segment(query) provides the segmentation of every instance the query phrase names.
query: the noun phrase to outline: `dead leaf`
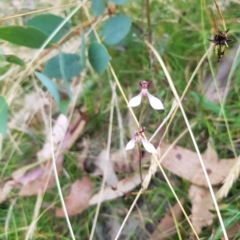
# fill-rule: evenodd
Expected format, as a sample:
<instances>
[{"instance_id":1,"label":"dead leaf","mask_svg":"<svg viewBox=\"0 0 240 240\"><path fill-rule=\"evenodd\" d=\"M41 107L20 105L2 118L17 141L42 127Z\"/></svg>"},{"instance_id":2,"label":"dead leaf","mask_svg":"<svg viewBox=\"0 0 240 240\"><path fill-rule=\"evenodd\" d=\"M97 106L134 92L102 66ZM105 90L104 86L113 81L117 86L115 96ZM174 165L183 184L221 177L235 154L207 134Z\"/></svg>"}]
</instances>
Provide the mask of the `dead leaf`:
<instances>
[{"instance_id":1,"label":"dead leaf","mask_svg":"<svg viewBox=\"0 0 240 240\"><path fill-rule=\"evenodd\" d=\"M49 134L47 138L47 141L44 145L43 149L38 152L38 156L41 160L41 161L30 164L14 171L11 175L14 183L12 187L8 192L6 186L8 185L3 185L3 188L0 189L0 191L3 191L2 196L2 201L6 199L6 194L9 193L12 188L18 187L20 190L18 194L20 196L27 196L38 195L39 191L44 192L49 189L54 185L55 181L55 177L53 171L52 162L45 162L51 158L52 158L52 149L51 142L53 140L54 150L58 150L59 144L62 143L60 151L66 151L69 146L70 148L69 140L71 136L71 132L68 130L68 120L65 115L60 114L56 120L52 132L52 136ZM58 175L62 170L63 155L59 155L56 160L56 164ZM42 162L42 166L35 168L34 167Z\"/></svg>"},{"instance_id":2,"label":"dead leaf","mask_svg":"<svg viewBox=\"0 0 240 240\"><path fill-rule=\"evenodd\" d=\"M130 177L123 179L118 182L113 186L109 186L104 188L102 196L102 202L118 198L123 196L127 193L133 189L141 183L141 181L139 173L136 173L136 174ZM89 205L94 205L98 203L99 202L100 194L101 194L99 190L99 192L93 196L92 197L89 201ZM146 172L142 174L143 176L144 179L146 175Z\"/></svg>"},{"instance_id":3,"label":"dead leaf","mask_svg":"<svg viewBox=\"0 0 240 240\"><path fill-rule=\"evenodd\" d=\"M6 182L3 184L4 185L0 187L0 203L1 203L6 200L7 197L10 192L14 187L16 183L15 182L14 180L10 180Z\"/></svg>"},{"instance_id":4,"label":"dead leaf","mask_svg":"<svg viewBox=\"0 0 240 240\"><path fill-rule=\"evenodd\" d=\"M58 148L58 146L63 140L66 135L68 126L69 126L69 122L66 116L62 114L60 114L56 120L52 130L47 137L47 138L46 142L41 150L41 151L38 152L38 159L42 160L49 159L52 157L52 145L53 143L53 148L55 152Z\"/></svg>"},{"instance_id":5,"label":"dead leaf","mask_svg":"<svg viewBox=\"0 0 240 240\"><path fill-rule=\"evenodd\" d=\"M193 226L197 233L201 232L202 227L209 226L213 223L213 214L208 210L213 207L213 203L211 195L209 189L192 184L189 189L189 197L191 201L192 205L191 213L191 218Z\"/></svg>"},{"instance_id":6,"label":"dead leaf","mask_svg":"<svg viewBox=\"0 0 240 240\"><path fill-rule=\"evenodd\" d=\"M108 156L108 151L105 149L96 157L95 162L96 167L95 174L98 172L102 175L105 173L106 173L106 183L109 185L114 185L118 182L118 178L113 168L113 166L112 161L109 160L110 156Z\"/></svg>"},{"instance_id":7,"label":"dead leaf","mask_svg":"<svg viewBox=\"0 0 240 240\"><path fill-rule=\"evenodd\" d=\"M87 208L89 204L89 200L92 193L93 188L93 184L92 180L88 177L83 177L82 179L75 181L71 187L71 189L69 194L64 200L69 217L80 213L85 209ZM63 217L65 216L62 208L57 208L55 214L58 217Z\"/></svg>"},{"instance_id":8,"label":"dead leaf","mask_svg":"<svg viewBox=\"0 0 240 240\"><path fill-rule=\"evenodd\" d=\"M170 144L162 143L160 146L162 155L164 154L170 146L171 149L163 159L161 163L163 167L180 177L184 178L193 183L202 186L207 186L207 184L197 153L182 147L178 146L171 146ZM232 167L236 161L236 159L223 159L219 160L214 150L208 149L202 156L211 184L214 185L220 184L226 177Z\"/></svg>"},{"instance_id":9,"label":"dead leaf","mask_svg":"<svg viewBox=\"0 0 240 240\"><path fill-rule=\"evenodd\" d=\"M55 181L55 177L53 172L52 163L48 162L43 165L43 166L33 170L22 177L18 179L15 180L18 182L24 184L21 188L18 194L20 196L31 196L36 195L40 192L38 191L44 192L48 189L49 189L54 185ZM56 161L56 164L58 173L60 173L62 170L63 155L59 155ZM40 175L38 174L41 173Z\"/></svg>"},{"instance_id":10,"label":"dead leaf","mask_svg":"<svg viewBox=\"0 0 240 240\"><path fill-rule=\"evenodd\" d=\"M174 214L174 218L178 221L180 221L182 215L182 211L179 204L177 203L172 207L172 211L170 211L167 213L166 214L160 222L155 230L152 234L150 239L153 240L162 240L166 239L175 234L176 230L174 220L172 214L172 213ZM183 204L183 200L180 200L181 204Z\"/></svg>"},{"instance_id":11,"label":"dead leaf","mask_svg":"<svg viewBox=\"0 0 240 240\"><path fill-rule=\"evenodd\" d=\"M138 155L138 151L137 148L135 148L130 151L128 151L126 153L127 157L127 161L125 160L125 156L123 152L123 151L127 151L124 149L121 149L117 151L113 152L111 152L110 157L110 161L112 162L113 166L115 172L126 173L131 173L135 171L139 168L138 163L139 159ZM146 158L146 154L145 154L142 160L142 163L146 162L147 159L150 157Z\"/></svg>"}]
</instances>

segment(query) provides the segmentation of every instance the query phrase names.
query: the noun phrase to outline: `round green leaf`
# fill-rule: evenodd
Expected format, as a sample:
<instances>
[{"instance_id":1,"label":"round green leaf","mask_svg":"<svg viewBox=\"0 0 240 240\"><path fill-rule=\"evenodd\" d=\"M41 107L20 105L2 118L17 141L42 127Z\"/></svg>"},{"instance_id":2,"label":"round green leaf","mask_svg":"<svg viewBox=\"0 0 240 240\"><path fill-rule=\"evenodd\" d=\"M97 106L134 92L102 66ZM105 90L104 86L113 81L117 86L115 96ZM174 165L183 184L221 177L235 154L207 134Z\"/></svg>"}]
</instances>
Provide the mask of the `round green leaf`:
<instances>
[{"instance_id":1,"label":"round green leaf","mask_svg":"<svg viewBox=\"0 0 240 240\"><path fill-rule=\"evenodd\" d=\"M37 77L48 90L51 94L52 96L55 100L60 110L60 95L59 93L56 85L53 81L43 74L39 72L35 71L35 74Z\"/></svg>"},{"instance_id":2,"label":"round green leaf","mask_svg":"<svg viewBox=\"0 0 240 240\"><path fill-rule=\"evenodd\" d=\"M117 5L121 5L129 1L130 0L111 0L111 2L115 3Z\"/></svg>"},{"instance_id":3,"label":"round green leaf","mask_svg":"<svg viewBox=\"0 0 240 240\"><path fill-rule=\"evenodd\" d=\"M91 10L92 12L95 16L99 16L103 14L105 10L105 0L91 0Z\"/></svg>"},{"instance_id":4,"label":"round green leaf","mask_svg":"<svg viewBox=\"0 0 240 240\"><path fill-rule=\"evenodd\" d=\"M105 43L109 45L114 45L121 41L128 33L130 31L132 22L131 23L131 19L125 15L117 15L108 19L103 28L102 33L103 38L104 42Z\"/></svg>"},{"instance_id":5,"label":"round green leaf","mask_svg":"<svg viewBox=\"0 0 240 240\"><path fill-rule=\"evenodd\" d=\"M17 45L24 46L31 48L40 48L46 40L47 38L47 36L42 32L37 29L30 27L24 28L26 27L16 26L10 26L8 27L4 27L0 28L0 38Z\"/></svg>"},{"instance_id":6,"label":"round green leaf","mask_svg":"<svg viewBox=\"0 0 240 240\"><path fill-rule=\"evenodd\" d=\"M106 69L107 65L111 58L110 57L106 48L102 44L95 42L94 42L90 44L88 51L89 60L92 66L97 73L100 74Z\"/></svg>"},{"instance_id":7,"label":"round green leaf","mask_svg":"<svg viewBox=\"0 0 240 240\"><path fill-rule=\"evenodd\" d=\"M62 59L64 63L64 65L65 75L66 79L70 79L78 75L83 69L81 65L80 64L80 58L78 55L74 54L65 53L61 53L62 55ZM60 56L59 54L55 56L48 61L44 69L44 74L52 78L63 79L60 63Z\"/></svg>"},{"instance_id":8,"label":"round green leaf","mask_svg":"<svg viewBox=\"0 0 240 240\"><path fill-rule=\"evenodd\" d=\"M64 18L51 14L42 14L44 15L39 15L35 17L34 17L28 21L26 23L27 26L33 27L39 30L48 36L50 36L54 31L64 20ZM52 42L57 42L62 38L69 32L71 28L71 24L67 22L59 31L54 37L53 36Z\"/></svg>"},{"instance_id":9,"label":"round green leaf","mask_svg":"<svg viewBox=\"0 0 240 240\"><path fill-rule=\"evenodd\" d=\"M8 107L4 97L0 96L0 133L4 136L6 135L7 127L8 111Z\"/></svg>"}]
</instances>

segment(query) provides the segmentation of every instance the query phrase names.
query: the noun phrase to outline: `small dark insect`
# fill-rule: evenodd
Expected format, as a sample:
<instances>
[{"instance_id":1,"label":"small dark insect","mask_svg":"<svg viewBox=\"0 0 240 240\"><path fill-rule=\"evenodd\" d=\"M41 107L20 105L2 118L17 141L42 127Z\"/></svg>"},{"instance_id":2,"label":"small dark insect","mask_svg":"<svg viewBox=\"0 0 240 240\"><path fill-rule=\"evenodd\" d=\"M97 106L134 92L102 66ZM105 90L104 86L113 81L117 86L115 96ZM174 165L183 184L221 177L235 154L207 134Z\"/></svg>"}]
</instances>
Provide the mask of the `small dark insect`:
<instances>
[{"instance_id":1,"label":"small dark insect","mask_svg":"<svg viewBox=\"0 0 240 240\"><path fill-rule=\"evenodd\" d=\"M226 29L226 25L219 7L216 1L217 0L214 0L215 5L217 9L219 16L222 22L223 27L225 31L223 32L218 29L215 18L213 13L211 9L211 13L215 34L214 39L207 39L211 42L215 44L215 52L218 57L218 63L223 56L225 51L226 46L227 47L228 47L228 43L232 41L233 40L228 39L228 33L229 29Z\"/></svg>"},{"instance_id":2,"label":"small dark insect","mask_svg":"<svg viewBox=\"0 0 240 240\"><path fill-rule=\"evenodd\" d=\"M228 34L229 29L224 32L223 32L219 30L217 30L216 35L215 33L214 39L207 39L211 42L215 44L215 52L218 57L218 61L220 61L220 60L223 56L225 51L225 47L228 47L228 43L232 41L233 40L228 39L227 32Z\"/></svg>"}]
</instances>

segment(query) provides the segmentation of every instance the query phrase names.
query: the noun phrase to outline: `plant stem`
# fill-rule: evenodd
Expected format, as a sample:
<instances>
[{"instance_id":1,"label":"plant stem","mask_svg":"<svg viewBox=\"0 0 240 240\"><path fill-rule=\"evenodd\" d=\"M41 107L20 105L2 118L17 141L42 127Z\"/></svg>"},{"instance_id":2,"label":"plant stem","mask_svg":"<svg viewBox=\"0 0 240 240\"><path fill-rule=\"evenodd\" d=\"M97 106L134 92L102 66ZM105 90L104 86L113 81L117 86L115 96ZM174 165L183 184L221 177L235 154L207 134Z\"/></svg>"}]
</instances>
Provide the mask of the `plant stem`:
<instances>
[{"instance_id":1,"label":"plant stem","mask_svg":"<svg viewBox=\"0 0 240 240\"><path fill-rule=\"evenodd\" d=\"M142 159L141 144L142 143L138 143L137 146L138 146L139 154L139 171L140 173L141 185L143 181L142 176L141 163Z\"/></svg>"},{"instance_id":2,"label":"plant stem","mask_svg":"<svg viewBox=\"0 0 240 240\"><path fill-rule=\"evenodd\" d=\"M141 130L141 128L143 116L144 110L145 112L146 104L146 100L147 102L146 97L143 97L141 111L140 110L139 121L139 126Z\"/></svg>"}]
</instances>

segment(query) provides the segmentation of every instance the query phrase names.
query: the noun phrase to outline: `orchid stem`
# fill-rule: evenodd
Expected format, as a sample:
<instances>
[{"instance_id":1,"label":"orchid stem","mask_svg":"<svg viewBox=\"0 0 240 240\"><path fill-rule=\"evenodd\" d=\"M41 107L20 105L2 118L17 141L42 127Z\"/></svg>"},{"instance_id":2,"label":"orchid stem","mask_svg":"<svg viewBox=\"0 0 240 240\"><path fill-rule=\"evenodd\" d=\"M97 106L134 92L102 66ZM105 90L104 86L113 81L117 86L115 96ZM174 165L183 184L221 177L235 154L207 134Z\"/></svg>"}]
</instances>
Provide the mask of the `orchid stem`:
<instances>
[{"instance_id":1,"label":"orchid stem","mask_svg":"<svg viewBox=\"0 0 240 240\"><path fill-rule=\"evenodd\" d=\"M143 118L143 114L146 108L146 104L147 100L146 102L146 97L143 97L141 111L140 110L139 121L140 130L141 128Z\"/></svg>"},{"instance_id":2,"label":"orchid stem","mask_svg":"<svg viewBox=\"0 0 240 240\"><path fill-rule=\"evenodd\" d=\"M139 143L136 145L138 146L139 154L139 170L141 182L141 185L143 181L142 176L142 171L141 167L142 157L141 144Z\"/></svg>"}]
</instances>

